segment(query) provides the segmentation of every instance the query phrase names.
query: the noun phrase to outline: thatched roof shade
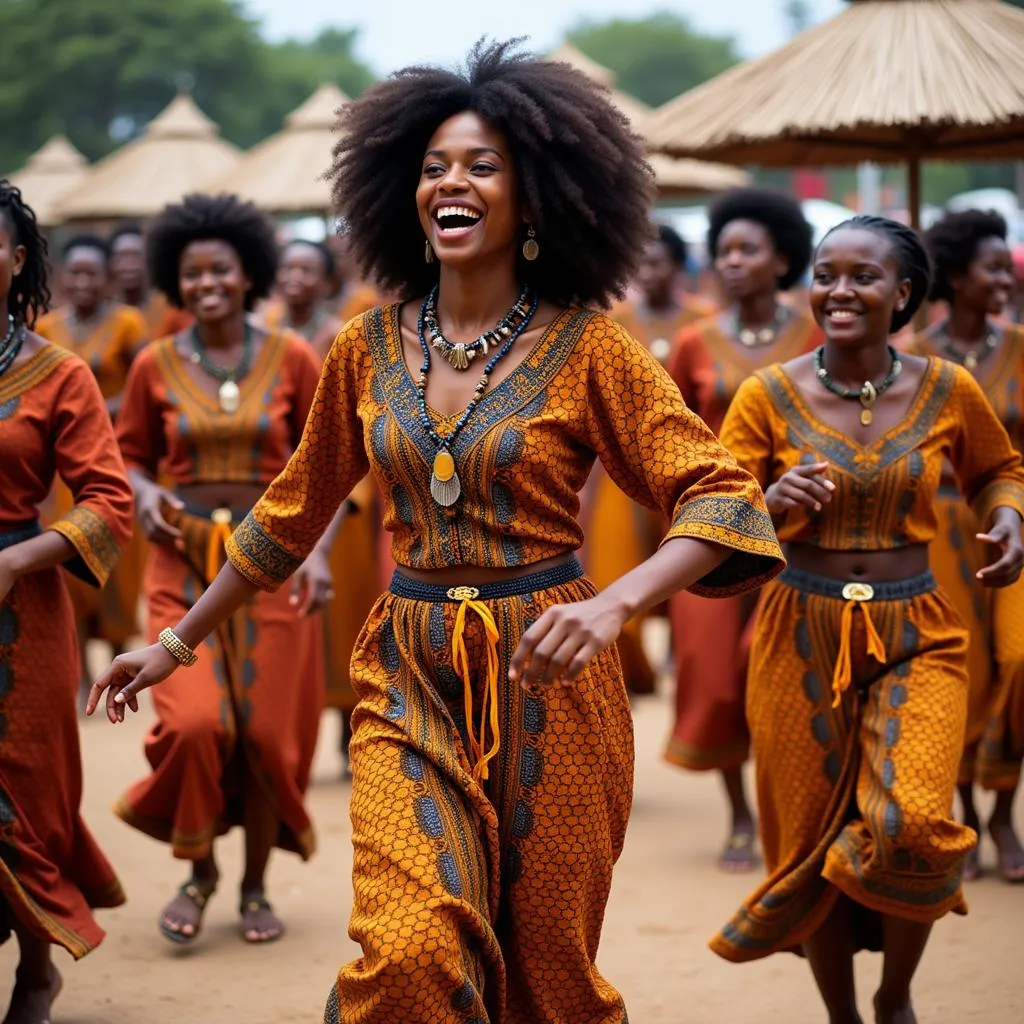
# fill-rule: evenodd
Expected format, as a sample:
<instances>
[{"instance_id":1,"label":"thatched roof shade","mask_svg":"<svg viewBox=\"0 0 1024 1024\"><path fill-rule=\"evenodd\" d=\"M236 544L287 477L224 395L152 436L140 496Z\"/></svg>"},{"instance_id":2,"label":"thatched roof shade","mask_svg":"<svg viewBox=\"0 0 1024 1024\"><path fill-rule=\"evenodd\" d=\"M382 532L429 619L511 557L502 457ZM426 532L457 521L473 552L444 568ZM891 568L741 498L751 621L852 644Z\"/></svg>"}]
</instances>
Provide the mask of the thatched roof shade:
<instances>
[{"instance_id":1,"label":"thatched roof shade","mask_svg":"<svg viewBox=\"0 0 1024 1024\"><path fill-rule=\"evenodd\" d=\"M899 162L911 156L942 159L1019 158L1024 150L1024 12L998 0L858 0L833 19L806 31L772 54L734 67L653 112L645 125L652 147L671 155L778 166L847 164L864 160Z\"/></svg>"},{"instance_id":2,"label":"thatched roof shade","mask_svg":"<svg viewBox=\"0 0 1024 1024\"><path fill-rule=\"evenodd\" d=\"M87 172L87 160L62 134L53 137L29 159L24 167L8 176L11 183L21 190L26 201L33 209L40 224L49 227L60 223L56 211L57 203L79 183Z\"/></svg>"},{"instance_id":3,"label":"thatched roof shade","mask_svg":"<svg viewBox=\"0 0 1024 1024\"><path fill-rule=\"evenodd\" d=\"M238 161L239 155L237 148L219 137L217 125L203 114L188 95L181 94L148 125L142 135L94 165L78 186L59 203L58 213L64 220L87 219L143 218L154 216L167 204L178 200L188 192L204 190Z\"/></svg>"},{"instance_id":4,"label":"thatched roof shade","mask_svg":"<svg viewBox=\"0 0 1024 1024\"><path fill-rule=\"evenodd\" d=\"M331 205L329 184L322 177L330 166L338 110L350 100L336 85L328 83L322 86L287 118L285 127L244 154L241 159L216 186L217 190L237 193L268 211L278 213L328 213Z\"/></svg>"}]
</instances>

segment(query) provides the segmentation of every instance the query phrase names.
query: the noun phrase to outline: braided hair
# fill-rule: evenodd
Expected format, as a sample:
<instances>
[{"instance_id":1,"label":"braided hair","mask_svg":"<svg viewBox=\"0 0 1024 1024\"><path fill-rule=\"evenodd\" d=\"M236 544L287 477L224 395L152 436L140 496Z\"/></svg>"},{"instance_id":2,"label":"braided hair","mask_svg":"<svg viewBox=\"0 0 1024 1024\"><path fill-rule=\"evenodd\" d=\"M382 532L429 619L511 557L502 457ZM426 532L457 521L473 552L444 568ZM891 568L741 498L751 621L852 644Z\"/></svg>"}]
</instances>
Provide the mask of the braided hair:
<instances>
[{"instance_id":1,"label":"braided hair","mask_svg":"<svg viewBox=\"0 0 1024 1024\"><path fill-rule=\"evenodd\" d=\"M50 307L51 295L47 282L48 270L48 247L32 208L24 202L21 192L6 179L0 179L0 216L13 244L25 248L25 260L20 274L12 280L11 289L7 297L7 313L31 328L38 317Z\"/></svg>"},{"instance_id":2,"label":"braided hair","mask_svg":"<svg viewBox=\"0 0 1024 1024\"><path fill-rule=\"evenodd\" d=\"M903 309L894 311L889 331L894 334L898 332L910 322L929 294L932 280L932 268L930 258L921 239L915 230L892 219L873 215L858 215L837 225L827 232L819 246L834 232L845 229L856 229L870 231L885 238L890 244L900 278L909 280L911 285L910 297Z\"/></svg>"}]
</instances>

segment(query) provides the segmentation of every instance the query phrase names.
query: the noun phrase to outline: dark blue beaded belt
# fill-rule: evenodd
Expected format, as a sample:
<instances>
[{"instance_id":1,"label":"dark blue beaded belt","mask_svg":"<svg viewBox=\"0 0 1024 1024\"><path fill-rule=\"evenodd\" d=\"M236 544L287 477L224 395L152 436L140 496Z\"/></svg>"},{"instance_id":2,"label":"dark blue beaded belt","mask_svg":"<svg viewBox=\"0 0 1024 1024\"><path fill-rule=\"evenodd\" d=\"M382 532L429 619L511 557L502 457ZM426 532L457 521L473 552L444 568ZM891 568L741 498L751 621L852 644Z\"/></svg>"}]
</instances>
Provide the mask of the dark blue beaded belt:
<instances>
[{"instance_id":1,"label":"dark blue beaded belt","mask_svg":"<svg viewBox=\"0 0 1024 1024\"><path fill-rule=\"evenodd\" d=\"M432 584L412 579L396 570L392 577L389 590L394 595L409 599L434 603L443 602L460 602L464 600L498 600L541 591L573 582L585 576L579 560L574 557L564 564L525 575L492 583L482 583L478 586L461 586L451 587L441 584Z\"/></svg>"},{"instance_id":2,"label":"dark blue beaded belt","mask_svg":"<svg viewBox=\"0 0 1024 1024\"><path fill-rule=\"evenodd\" d=\"M779 581L801 592L841 600L872 601L891 601L906 600L935 590L937 585L930 570L904 580L873 582L850 582L821 576L788 566L778 577Z\"/></svg>"}]
</instances>

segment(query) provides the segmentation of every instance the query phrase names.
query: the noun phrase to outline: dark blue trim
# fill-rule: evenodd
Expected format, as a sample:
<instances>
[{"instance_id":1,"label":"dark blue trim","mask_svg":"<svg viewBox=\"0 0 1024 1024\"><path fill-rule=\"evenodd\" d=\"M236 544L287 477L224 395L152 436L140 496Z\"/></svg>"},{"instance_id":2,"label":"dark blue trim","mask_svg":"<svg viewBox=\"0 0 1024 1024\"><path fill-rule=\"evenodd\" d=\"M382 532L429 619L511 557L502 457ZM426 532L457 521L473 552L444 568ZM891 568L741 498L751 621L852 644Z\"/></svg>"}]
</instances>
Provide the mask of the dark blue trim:
<instances>
[{"instance_id":1,"label":"dark blue trim","mask_svg":"<svg viewBox=\"0 0 1024 1024\"><path fill-rule=\"evenodd\" d=\"M35 521L8 529L0 529L0 551L38 536L42 531L39 521Z\"/></svg>"},{"instance_id":2,"label":"dark blue trim","mask_svg":"<svg viewBox=\"0 0 1024 1024\"><path fill-rule=\"evenodd\" d=\"M523 576L477 586L479 600L498 600L542 591L576 581L584 576L584 571L579 561L574 557L564 564ZM431 603L452 602L458 603L456 599L448 596L449 586L442 584L431 584L412 579L396 570L390 584L390 592L398 597Z\"/></svg>"},{"instance_id":3,"label":"dark blue trim","mask_svg":"<svg viewBox=\"0 0 1024 1024\"><path fill-rule=\"evenodd\" d=\"M844 601L843 589L850 581L833 579L790 567L786 567L778 577L779 581L801 592ZM866 582L874 592L873 601L890 601L905 600L935 591L937 584L930 570L919 575L898 581Z\"/></svg>"}]
</instances>

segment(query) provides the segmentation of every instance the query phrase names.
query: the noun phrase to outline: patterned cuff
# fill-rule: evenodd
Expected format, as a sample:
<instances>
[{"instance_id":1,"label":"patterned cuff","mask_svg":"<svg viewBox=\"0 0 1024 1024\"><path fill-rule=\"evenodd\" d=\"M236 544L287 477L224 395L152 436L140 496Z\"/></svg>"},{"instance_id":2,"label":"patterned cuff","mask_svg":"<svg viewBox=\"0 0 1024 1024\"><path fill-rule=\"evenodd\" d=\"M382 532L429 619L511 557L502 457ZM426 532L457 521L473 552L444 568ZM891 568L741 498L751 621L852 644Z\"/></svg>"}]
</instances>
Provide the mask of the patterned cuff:
<instances>
[{"instance_id":1,"label":"patterned cuff","mask_svg":"<svg viewBox=\"0 0 1024 1024\"><path fill-rule=\"evenodd\" d=\"M75 506L61 519L48 528L69 540L77 554L65 563L65 568L76 577L95 587L103 587L122 552L112 530L101 516L86 506Z\"/></svg>"},{"instance_id":2,"label":"patterned cuff","mask_svg":"<svg viewBox=\"0 0 1024 1024\"><path fill-rule=\"evenodd\" d=\"M275 541L257 521L250 512L240 524L225 545L227 558L236 570L254 585L265 591L275 591L301 566L302 559L293 555Z\"/></svg>"},{"instance_id":3,"label":"patterned cuff","mask_svg":"<svg viewBox=\"0 0 1024 1024\"><path fill-rule=\"evenodd\" d=\"M733 553L720 565L687 589L701 596L719 598L737 595L759 588L781 572L785 562L771 519L767 511L744 499L712 495L693 499L681 505L663 542L678 537L698 539L733 549Z\"/></svg>"}]
</instances>

